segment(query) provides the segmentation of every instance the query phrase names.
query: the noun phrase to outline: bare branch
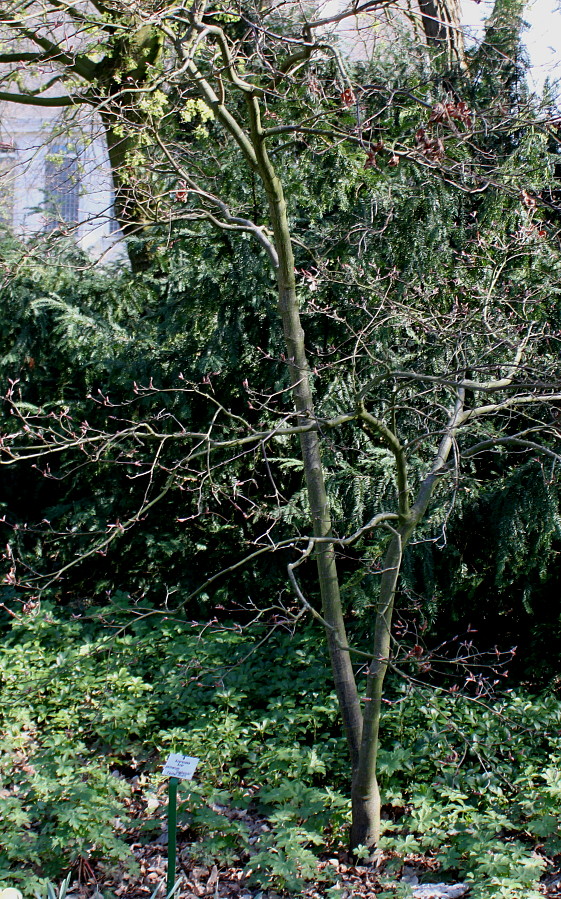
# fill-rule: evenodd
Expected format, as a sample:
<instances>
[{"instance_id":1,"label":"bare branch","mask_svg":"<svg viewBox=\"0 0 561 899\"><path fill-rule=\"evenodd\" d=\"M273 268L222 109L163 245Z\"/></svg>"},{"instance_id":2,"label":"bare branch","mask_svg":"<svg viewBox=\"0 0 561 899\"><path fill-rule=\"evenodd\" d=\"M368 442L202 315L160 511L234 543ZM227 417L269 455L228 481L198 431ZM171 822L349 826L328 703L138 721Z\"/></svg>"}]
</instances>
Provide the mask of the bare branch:
<instances>
[{"instance_id":1,"label":"bare branch","mask_svg":"<svg viewBox=\"0 0 561 899\"><path fill-rule=\"evenodd\" d=\"M43 97L35 94L17 94L10 92L0 91L0 102L12 102L18 104L39 107L54 107L75 106L89 101L76 96Z\"/></svg>"}]
</instances>

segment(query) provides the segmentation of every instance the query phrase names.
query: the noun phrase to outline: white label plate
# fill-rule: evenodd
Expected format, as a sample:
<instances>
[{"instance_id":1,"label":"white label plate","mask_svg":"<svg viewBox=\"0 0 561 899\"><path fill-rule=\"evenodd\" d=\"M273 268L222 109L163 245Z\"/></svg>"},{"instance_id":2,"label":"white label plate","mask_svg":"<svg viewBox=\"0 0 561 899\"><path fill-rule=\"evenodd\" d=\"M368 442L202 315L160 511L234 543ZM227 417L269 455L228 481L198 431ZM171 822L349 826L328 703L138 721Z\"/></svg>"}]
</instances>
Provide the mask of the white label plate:
<instances>
[{"instance_id":1,"label":"white label plate","mask_svg":"<svg viewBox=\"0 0 561 899\"><path fill-rule=\"evenodd\" d=\"M175 777L181 779L191 780L193 776L199 760L198 758L188 756L177 753L171 753L168 758L163 769L163 775L170 777Z\"/></svg>"}]
</instances>

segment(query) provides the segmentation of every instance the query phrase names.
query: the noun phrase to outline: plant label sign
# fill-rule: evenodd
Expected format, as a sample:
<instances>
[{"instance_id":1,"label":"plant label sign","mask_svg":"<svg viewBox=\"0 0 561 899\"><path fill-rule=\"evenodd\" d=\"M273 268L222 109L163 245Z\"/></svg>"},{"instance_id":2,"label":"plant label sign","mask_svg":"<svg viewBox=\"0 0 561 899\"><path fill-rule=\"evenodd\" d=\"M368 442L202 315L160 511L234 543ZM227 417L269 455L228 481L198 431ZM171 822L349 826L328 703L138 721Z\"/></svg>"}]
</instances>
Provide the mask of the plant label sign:
<instances>
[{"instance_id":1,"label":"plant label sign","mask_svg":"<svg viewBox=\"0 0 561 899\"><path fill-rule=\"evenodd\" d=\"M188 756L177 753L170 753L163 769L163 775L191 781L199 760L198 758Z\"/></svg>"}]
</instances>

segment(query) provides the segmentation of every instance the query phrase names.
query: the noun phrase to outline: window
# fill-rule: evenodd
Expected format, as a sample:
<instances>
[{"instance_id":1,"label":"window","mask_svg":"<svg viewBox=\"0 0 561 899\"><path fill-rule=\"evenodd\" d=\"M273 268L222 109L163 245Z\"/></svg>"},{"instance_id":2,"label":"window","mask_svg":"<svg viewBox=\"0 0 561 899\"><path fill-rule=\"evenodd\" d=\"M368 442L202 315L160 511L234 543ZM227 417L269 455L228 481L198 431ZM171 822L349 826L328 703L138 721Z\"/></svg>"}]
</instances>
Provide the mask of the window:
<instances>
[{"instance_id":1,"label":"window","mask_svg":"<svg viewBox=\"0 0 561 899\"><path fill-rule=\"evenodd\" d=\"M79 218L79 199L80 185L77 155L68 145L56 145L49 149L45 162L45 210L46 218L45 231L52 231L65 226L78 224Z\"/></svg>"},{"instance_id":2,"label":"window","mask_svg":"<svg viewBox=\"0 0 561 899\"><path fill-rule=\"evenodd\" d=\"M14 206L15 156L15 148L12 144L4 143L0 143L0 225L11 227L13 223Z\"/></svg>"}]
</instances>

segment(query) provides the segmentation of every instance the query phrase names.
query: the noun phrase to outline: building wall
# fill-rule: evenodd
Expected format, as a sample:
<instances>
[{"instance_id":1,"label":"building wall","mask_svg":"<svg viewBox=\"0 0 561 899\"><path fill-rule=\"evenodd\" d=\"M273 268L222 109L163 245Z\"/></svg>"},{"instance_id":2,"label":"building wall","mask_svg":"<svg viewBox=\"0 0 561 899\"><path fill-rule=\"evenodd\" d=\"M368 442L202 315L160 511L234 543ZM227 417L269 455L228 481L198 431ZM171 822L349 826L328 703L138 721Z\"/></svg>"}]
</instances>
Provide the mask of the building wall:
<instances>
[{"instance_id":1,"label":"building wall","mask_svg":"<svg viewBox=\"0 0 561 899\"><path fill-rule=\"evenodd\" d=\"M27 238L53 229L53 207L58 210L69 205L61 192L54 200L48 189L56 180L56 171L65 169L66 161L75 160L75 164L68 167L68 191L77 191L77 222L59 222L60 230L74 235L79 246L96 257L113 258L123 253L118 246L120 235L113 216L112 183L103 130L90 111L74 112L70 115L57 109L41 108L4 102L0 107L0 222L12 228L19 237Z\"/></svg>"},{"instance_id":2,"label":"building wall","mask_svg":"<svg viewBox=\"0 0 561 899\"><path fill-rule=\"evenodd\" d=\"M75 155L76 165L71 167L78 191L78 220L59 223L61 229L73 235L81 247L98 257L109 258L124 254L123 244L112 213L112 183L103 130L99 121L88 106L52 108L10 103L0 104L0 225L10 225L19 236L28 237L53 229L53 197L49 198L49 179L52 187L57 157ZM391 53L398 33L404 29L415 30L420 20L418 0L396 0L389 9L375 7L367 13L340 18L340 14L348 7L348 0L287 0L304 12L313 6L315 18L336 19L324 25L324 35L331 36L342 57L355 61L369 59L376 50ZM36 27L42 29L54 42L77 44L89 40L87 32L76 32L73 25L61 18L58 7L41 0L36 0L30 7L37 16ZM36 68L24 64L18 74L25 82L27 88L38 90L46 80L47 86L40 96L48 97L58 93L58 84L50 85L56 69L52 63ZM33 41L20 36L17 40L19 49L34 50ZM0 43L7 48L15 46L13 36L0 32ZM279 11L286 16L286 0L272 0L279 3ZM78 0L78 6L87 6L87 0ZM64 199L59 192L58 201Z\"/></svg>"}]
</instances>

